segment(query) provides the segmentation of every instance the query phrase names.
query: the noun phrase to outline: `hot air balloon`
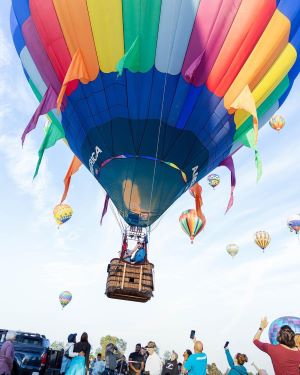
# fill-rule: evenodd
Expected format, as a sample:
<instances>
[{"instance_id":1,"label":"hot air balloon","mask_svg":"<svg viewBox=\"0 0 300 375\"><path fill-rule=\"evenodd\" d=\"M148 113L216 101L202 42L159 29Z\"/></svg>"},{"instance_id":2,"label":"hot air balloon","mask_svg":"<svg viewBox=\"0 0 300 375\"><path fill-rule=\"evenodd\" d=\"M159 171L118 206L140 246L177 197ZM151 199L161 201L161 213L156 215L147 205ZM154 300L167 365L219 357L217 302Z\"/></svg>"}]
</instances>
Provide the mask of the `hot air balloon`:
<instances>
[{"instance_id":1,"label":"hot air balloon","mask_svg":"<svg viewBox=\"0 0 300 375\"><path fill-rule=\"evenodd\" d=\"M254 236L254 240L257 245L264 251L264 249L268 246L271 241L271 237L268 232L264 231L257 231Z\"/></svg>"},{"instance_id":2,"label":"hot air balloon","mask_svg":"<svg viewBox=\"0 0 300 375\"><path fill-rule=\"evenodd\" d=\"M72 298L72 294L68 291L64 291L60 293L59 297L59 301L62 307L63 308L69 304L71 302Z\"/></svg>"},{"instance_id":3,"label":"hot air balloon","mask_svg":"<svg viewBox=\"0 0 300 375\"><path fill-rule=\"evenodd\" d=\"M293 231L297 234L299 234L300 228L300 214L296 214L289 217L287 221L287 224L291 232L293 232Z\"/></svg>"},{"instance_id":4,"label":"hot air balloon","mask_svg":"<svg viewBox=\"0 0 300 375\"><path fill-rule=\"evenodd\" d=\"M226 250L228 253L228 254L232 256L233 259L237 254L239 251L239 246L236 244L228 244L226 248Z\"/></svg>"},{"instance_id":5,"label":"hot air balloon","mask_svg":"<svg viewBox=\"0 0 300 375\"><path fill-rule=\"evenodd\" d=\"M273 129L279 132L285 125L285 120L282 116L278 115L275 115L270 119L269 124Z\"/></svg>"},{"instance_id":6,"label":"hot air balloon","mask_svg":"<svg viewBox=\"0 0 300 375\"><path fill-rule=\"evenodd\" d=\"M196 237L203 228L203 224L201 220L197 215L197 214L196 210L192 209L191 209L184 211L180 216L179 220L181 227L186 234L190 237L191 241L192 244L195 237Z\"/></svg>"},{"instance_id":7,"label":"hot air balloon","mask_svg":"<svg viewBox=\"0 0 300 375\"><path fill-rule=\"evenodd\" d=\"M39 163L45 150L54 145L57 140L66 139L70 149L102 186L120 215L128 226L148 228L187 190L221 164L226 166L242 145L252 148L256 157L256 167L260 173L261 167L257 144L258 123L265 124L284 102L299 71L300 30L299 23L300 4L294 0L281 1L241 0L134 0L12 0L11 15L11 33L27 79L40 104L23 132L22 141L36 127L38 116L47 113L52 122L39 151Z\"/></svg>"},{"instance_id":8,"label":"hot air balloon","mask_svg":"<svg viewBox=\"0 0 300 375\"><path fill-rule=\"evenodd\" d=\"M59 226L63 224L69 220L72 216L73 215L73 211L72 207L66 204L59 204L54 208L53 213L54 217L56 221Z\"/></svg>"},{"instance_id":9,"label":"hot air balloon","mask_svg":"<svg viewBox=\"0 0 300 375\"><path fill-rule=\"evenodd\" d=\"M219 185L220 181L220 179L219 175L215 174L209 174L207 178L209 185L214 188Z\"/></svg>"},{"instance_id":10,"label":"hot air balloon","mask_svg":"<svg viewBox=\"0 0 300 375\"><path fill-rule=\"evenodd\" d=\"M274 345L278 344L277 337L277 335L280 329L283 325L289 325L293 331L297 334L299 334L300 332L300 319L299 317L285 316L279 318L272 322L272 323L269 328L269 338L270 342Z\"/></svg>"},{"instance_id":11,"label":"hot air balloon","mask_svg":"<svg viewBox=\"0 0 300 375\"><path fill-rule=\"evenodd\" d=\"M254 0L250 1L234 0L224 2L207 0L159 0L145 1L117 0L113 1L73 0L60 1L46 0L12 0L11 27L14 42L33 92L42 103L36 115L49 112L53 126L62 129L71 149L109 194L110 198L127 224L146 227L154 223L171 204L192 185L209 173L244 144L250 145L252 134L252 117L258 115L261 124L275 112L285 99L299 70L298 52L300 45L298 18L299 6L292 0L282 2ZM35 127L34 118L27 127L23 137ZM58 114L50 111L58 105L62 111ZM278 28L281 19L290 26Z\"/></svg>"}]
</instances>

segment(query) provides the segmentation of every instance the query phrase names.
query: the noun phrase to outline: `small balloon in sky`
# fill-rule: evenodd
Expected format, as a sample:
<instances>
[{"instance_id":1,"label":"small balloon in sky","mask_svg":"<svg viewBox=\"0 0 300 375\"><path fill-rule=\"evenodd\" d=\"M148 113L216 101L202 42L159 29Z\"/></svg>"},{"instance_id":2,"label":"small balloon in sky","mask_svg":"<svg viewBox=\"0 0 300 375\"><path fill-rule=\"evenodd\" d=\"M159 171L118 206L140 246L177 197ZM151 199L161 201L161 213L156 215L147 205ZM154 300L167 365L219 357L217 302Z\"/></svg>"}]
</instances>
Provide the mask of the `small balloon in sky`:
<instances>
[{"instance_id":1,"label":"small balloon in sky","mask_svg":"<svg viewBox=\"0 0 300 375\"><path fill-rule=\"evenodd\" d=\"M73 211L72 207L66 204L59 204L54 208L53 213L54 217L56 221L59 226L63 224L69 220L72 216L73 215Z\"/></svg>"},{"instance_id":2,"label":"small balloon in sky","mask_svg":"<svg viewBox=\"0 0 300 375\"><path fill-rule=\"evenodd\" d=\"M298 234L300 230L300 214L297 214L290 216L287 221L287 224L291 232L296 232L294 233Z\"/></svg>"},{"instance_id":3,"label":"small balloon in sky","mask_svg":"<svg viewBox=\"0 0 300 375\"><path fill-rule=\"evenodd\" d=\"M226 248L226 250L228 253L228 254L232 256L233 259L238 253L239 251L239 246L236 244L228 244Z\"/></svg>"},{"instance_id":4,"label":"small balloon in sky","mask_svg":"<svg viewBox=\"0 0 300 375\"><path fill-rule=\"evenodd\" d=\"M273 116L272 116L269 122L269 125L275 130L279 132L285 125L285 118L280 115L275 115Z\"/></svg>"},{"instance_id":5,"label":"small balloon in sky","mask_svg":"<svg viewBox=\"0 0 300 375\"><path fill-rule=\"evenodd\" d=\"M64 291L60 293L59 297L59 301L62 307L63 308L68 305L71 301L72 300L72 296L71 292L67 291Z\"/></svg>"}]
</instances>

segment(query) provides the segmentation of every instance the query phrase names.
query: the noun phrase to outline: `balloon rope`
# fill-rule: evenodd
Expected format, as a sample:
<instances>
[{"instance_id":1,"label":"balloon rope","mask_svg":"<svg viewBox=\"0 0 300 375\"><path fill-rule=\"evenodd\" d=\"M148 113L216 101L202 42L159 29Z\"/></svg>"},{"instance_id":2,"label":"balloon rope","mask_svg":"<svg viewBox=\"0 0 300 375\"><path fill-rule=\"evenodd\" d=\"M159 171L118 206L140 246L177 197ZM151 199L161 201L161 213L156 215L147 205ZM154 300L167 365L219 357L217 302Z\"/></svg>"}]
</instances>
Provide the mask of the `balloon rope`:
<instances>
[{"instance_id":1,"label":"balloon rope","mask_svg":"<svg viewBox=\"0 0 300 375\"><path fill-rule=\"evenodd\" d=\"M161 109L160 114L160 119L158 137L156 147L155 161L153 174L152 181L151 191L149 208L148 225L149 226L150 215L152 206L152 202L154 185L155 176L156 172L157 160L159 144L161 131L162 119L164 106L167 78L170 63L171 51L173 50L175 37L172 43L170 43L168 60L168 63L165 75L164 82L163 93ZM170 32L170 42L171 42L172 35ZM175 7L172 8L175 9Z\"/></svg>"}]
</instances>

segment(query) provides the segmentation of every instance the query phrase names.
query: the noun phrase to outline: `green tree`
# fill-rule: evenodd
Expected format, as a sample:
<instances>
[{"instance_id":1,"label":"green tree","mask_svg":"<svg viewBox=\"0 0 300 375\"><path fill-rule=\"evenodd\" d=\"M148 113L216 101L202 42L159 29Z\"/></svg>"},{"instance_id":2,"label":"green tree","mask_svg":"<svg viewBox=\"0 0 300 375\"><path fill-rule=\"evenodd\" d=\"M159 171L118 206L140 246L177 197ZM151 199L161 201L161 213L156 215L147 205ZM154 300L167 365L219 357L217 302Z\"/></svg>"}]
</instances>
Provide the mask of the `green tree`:
<instances>
[{"instance_id":1,"label":"green tree","mask_svg":"<svg viewBox=\"0 0 300 375\"><path fill-rule=\"evenodd\" d=\"M106 346L110 343L112 343L117 346L118 350L123 354L125 353L127 345L126 341L123 340L123 339L113 336L107 335L103 337L102 337L100 341L101 351L102 356L104 357L105 355Z\"/></svg>"},{"instance_id":2,"label":"green tree","mask_svg":"<svg viewBox=\"0 0 300 375\"><path fill-rule=\"evenodd\" d=\"M208 364L207 369L207 374L212 375L222 375L222 373L217 367L215 363L210 364L212 365Z\"/></svg>"},{"instance_id":3,"label":"green tree","mask_svg":"<svg viewBox=\"0 0 300 375\"><path fill-rule=\"evenodd\" d=\"M51 349L56 350L60 350L64 348L64 343L60 341L55 341L51 344L50 348L51 346Z\"/></svg>"}]
</instances>

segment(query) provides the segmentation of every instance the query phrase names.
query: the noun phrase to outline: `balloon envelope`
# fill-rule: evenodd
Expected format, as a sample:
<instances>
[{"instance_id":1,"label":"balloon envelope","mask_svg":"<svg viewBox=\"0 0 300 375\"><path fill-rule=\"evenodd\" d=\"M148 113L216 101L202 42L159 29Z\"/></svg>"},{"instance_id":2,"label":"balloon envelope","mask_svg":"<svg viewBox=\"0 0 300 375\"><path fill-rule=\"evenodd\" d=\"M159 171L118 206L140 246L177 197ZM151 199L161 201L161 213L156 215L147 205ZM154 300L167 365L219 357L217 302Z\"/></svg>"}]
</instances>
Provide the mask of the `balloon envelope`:
<instances>
[{"instance_id":1,"label":"balloon envelope","mask_svg":"<svg viewBox=\"0 0 300 375\"><path fill-rule=\"evenodd\" d=\"M191 241L192 243L195 237L196 237L203 228L203 224L199 217L197 215L196 210L192 209L190 209L183 212L182 213L179 219L179 220L181 227L186 234L190 237Z\"/></svg>"},{"instance_id":2,"label":"balloon envelope","mask_svg":"<svg viewBox=\"0 0 300 375\"><path fill-rule=\"evenodd\" d=\"M54 207L53 214L55 219L58 225L61 225L68 221L72 216L73 215L73 211L72 207L66 204L60 204Z\"/></svg>"},{"instance_id":3,"label":"balloon envelope","mask_svg":"<svg viewBox=\"0 0 300 375\"><path fill-rule=\"evenodd\" d=\"M239 246L236 244L228 244L226 248L227 253L233 257L235 257L239 251Z\"/></svg>"},{"instance_id":4,"label":"balloon envelope","mask_svg":"<svg viewBox=\"0 0 300 375\"><path fill-rule=\"evenodd\" d=\"M269 245L271 241L271 237L268 232L264 231L257 231L255 234L254 239L255 243L263 250Z\"/></svg>"},{"instance_id":5,"label":"balloon envelope","mask_svg":"<svg viewBox=\"0 0 300 375\"><path fill-rule=\"evenodd\" d=\"M208 175L207 179L210 186L214 188L219 185L220 181L220 179L219 175L215 174L212 174Z\"/></svg>"},{"instance_id":6,"label":"balloon envelope","mask_svg":"<svg viewBox=\"0 0 300 375\"><path fill-rule=\"evenodd\" d=\"M46 92L53 91L62 100L61 113L49 112L55 126L63 131L71 150L104 188L128 225L148 226L157 220L167 208L191 186L214 170L225 159L237 151L242 144L253 147L254 138L252 117L256 107L260 124L264 124L285 100L299 71L299 8L294 0L281 1L241 0L214 1L208 0L143 0L104 1L66 0L62 1L44 0L12 0L11 17L11 30L15 46L32 90L44 107L53 108L47 100ZM251 114L243 109L250 108Z\"/></svg>"},{"instance_id":7,"label":"balloon envelope","mask_svg":"<svg viewBox=\"0 0 300 375\"><path fill-rule=\"evenodd\" d=\"M287 223L288 226L293 233L293 231L297 234L299 233L300 229L300 214L295 214L297 215L293 215L288 218Z\"/></svg>"},{"instance_id":8,"label":"balloon envelope","mask_svg":"<svg viewBox=\"0 0 300 375\"><path fill-rule=\"evenodd\" d=\"M269 123L272 128L277 131L280 131L285 125L285 120L282 116L278 115L273 115L269 122Z\"/></svg>"},{"instance_id":9,"label":"balloon envelope","mask_svg":"<svg viewBox=\"0 0 300 375\"><path fill-rule=\"evenodd\" d=\"M274 345L278 344L277 337L277 335L280 329L283 325L289 325L293 331L297 334L299 334L300 332L300 319L299 317L285 316L279 318L272 322L272 323L269 328L269 338L270 342Z\"/></svg>"},{"instance_id":10,"label":"balloon envelope","mask_svg":"<svg viewBox=\"0 0 300 375\"><path fill-rule=\"evenodd\" d=\"M71 292L67 291L64 291L60 293L59 297L59 301L60 303L63 308L69 304L72 299L72 295Z\"/></svg>"}]
</instances>

